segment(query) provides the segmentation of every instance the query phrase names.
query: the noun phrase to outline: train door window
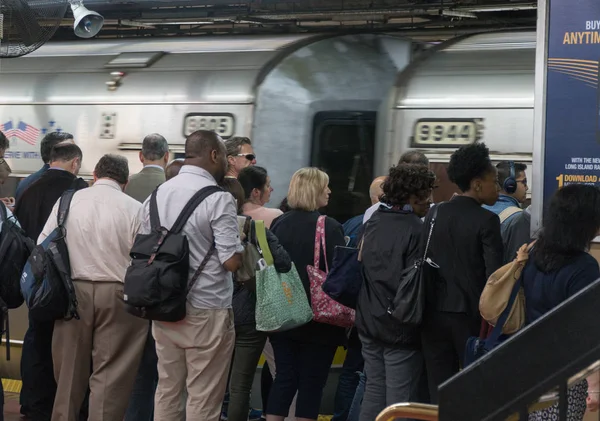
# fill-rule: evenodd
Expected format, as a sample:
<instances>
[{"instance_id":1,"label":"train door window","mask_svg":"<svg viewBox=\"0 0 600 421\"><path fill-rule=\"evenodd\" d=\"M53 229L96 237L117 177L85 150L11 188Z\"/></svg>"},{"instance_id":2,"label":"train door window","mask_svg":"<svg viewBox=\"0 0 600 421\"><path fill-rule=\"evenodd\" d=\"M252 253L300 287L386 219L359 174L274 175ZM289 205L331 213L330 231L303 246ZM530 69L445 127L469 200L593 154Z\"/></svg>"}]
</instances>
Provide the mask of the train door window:
<instances>
[{"instance_id":1,"label":"train door window","mask_svg":"<svg viewBox=\"0 0 600 421\"><path fill-rule=\"evenodd\" d=\"M371 204L369 196L369 187L373 178L374 149L376 112L319 112L314 116L312 154L311 165L319 168L329 174L331 194L328 206L321 211L342 223L355 216L363 213Z\"/></svg>"}]
</instances>

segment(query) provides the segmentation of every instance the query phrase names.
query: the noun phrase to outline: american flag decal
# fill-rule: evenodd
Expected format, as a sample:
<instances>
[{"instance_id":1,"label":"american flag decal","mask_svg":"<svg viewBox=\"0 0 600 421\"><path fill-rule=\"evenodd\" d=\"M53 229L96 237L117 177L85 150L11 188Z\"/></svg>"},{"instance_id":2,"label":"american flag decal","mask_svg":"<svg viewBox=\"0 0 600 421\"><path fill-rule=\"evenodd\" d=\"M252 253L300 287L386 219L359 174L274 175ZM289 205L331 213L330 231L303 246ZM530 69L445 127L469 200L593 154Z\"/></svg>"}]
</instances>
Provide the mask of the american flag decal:
<instances>
[{"instance_id":1,"label":"american flag decal","mask_svg":"<svg viewBox=\"0 0 600 421\"><path fill-rule=\"evenodd\" d=\"M22 140L30 145L36 145L38 139L41 132L40 130L20 120L16 127L11 120L1 125L0 126L0 130L9 138L17 138Z\"/></svg>"}]
</instances>

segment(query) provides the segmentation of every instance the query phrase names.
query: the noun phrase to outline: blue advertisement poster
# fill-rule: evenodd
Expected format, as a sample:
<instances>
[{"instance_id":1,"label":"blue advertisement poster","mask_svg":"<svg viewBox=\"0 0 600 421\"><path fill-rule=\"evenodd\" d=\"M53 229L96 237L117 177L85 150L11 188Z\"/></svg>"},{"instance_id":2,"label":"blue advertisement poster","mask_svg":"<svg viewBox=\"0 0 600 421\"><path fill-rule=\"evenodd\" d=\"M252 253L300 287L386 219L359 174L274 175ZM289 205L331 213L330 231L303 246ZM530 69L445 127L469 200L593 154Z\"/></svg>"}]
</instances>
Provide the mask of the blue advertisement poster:
<instances>
[{"instance_id":1,"label":"blue advertisement poster","mask_svg":"<svg viewBox=\"0 0 600 421\"><path fill-rule=\"evenodd\" d=\"M545 147L544 170L544 197L546 201L561 186L576 183L587 183L600 186L600 97L599 92L600 30L600 0L549 0L549 21L547 45L548 50L547 71Z\"/></svg>"}]
</instances>

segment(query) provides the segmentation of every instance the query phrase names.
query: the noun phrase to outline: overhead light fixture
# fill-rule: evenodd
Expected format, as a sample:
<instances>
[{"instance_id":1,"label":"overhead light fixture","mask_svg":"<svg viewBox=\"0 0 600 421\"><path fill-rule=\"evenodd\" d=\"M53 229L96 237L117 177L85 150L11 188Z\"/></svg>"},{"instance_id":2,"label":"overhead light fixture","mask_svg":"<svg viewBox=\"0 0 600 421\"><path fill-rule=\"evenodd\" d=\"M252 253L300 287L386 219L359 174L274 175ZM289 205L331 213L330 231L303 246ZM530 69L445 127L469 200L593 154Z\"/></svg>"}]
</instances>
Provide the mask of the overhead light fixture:
<instances>
[{"instance_id":1,"label":"overhead light fixture","mask_svg":"<svg viewBox=\"0 0 600 421\"><path fill-rule=\"evenodd\" d=\"M83 38L90 38L98 34L103 25L104 19L99 13L88 10L83 4L83 0L69 0L70 5L74 16L74 31L77 36Z\"/></svg>"}]
</instances>

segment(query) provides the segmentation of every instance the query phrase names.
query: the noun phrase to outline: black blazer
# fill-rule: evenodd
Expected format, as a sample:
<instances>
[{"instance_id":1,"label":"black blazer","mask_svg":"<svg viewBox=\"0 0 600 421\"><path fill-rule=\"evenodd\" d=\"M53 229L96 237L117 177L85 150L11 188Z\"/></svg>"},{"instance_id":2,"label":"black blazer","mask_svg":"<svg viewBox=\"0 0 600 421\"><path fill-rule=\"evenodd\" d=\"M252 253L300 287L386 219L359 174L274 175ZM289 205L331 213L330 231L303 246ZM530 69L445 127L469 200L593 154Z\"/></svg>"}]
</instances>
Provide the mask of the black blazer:
<instances>
[{"instance_id":1,"label":"black blazer","mask_svg":"<svg viewBox=\"0 0 600 421\"><path fill-rule=\"evenodd\" d=\"M448 202L435 206L439 206L428 255L440 268L434 270L427 264L425 274L427 293L427 312L434 311L464 313L479 318L479 299L488 277L503 264L503 246L498 215L481 207L474 199L464 196L456 196ZM431 210L425 220L421 237L421 248L424 249L433 212Z\"/></svg>"},{"instance_id":2,"label":"black blazer","mask_svg":"<svg viewBox=\"0 0 600 421\"><path fill-rule=\"evenodd\" d=\"M78 190L89 187L83 179L79 178L67 171L56 169L49 169L36 181L27 188L16 202L14 213L28 237L36 242L55 204L64 192L71 188Z\"/></svg>"}]
</instances>

